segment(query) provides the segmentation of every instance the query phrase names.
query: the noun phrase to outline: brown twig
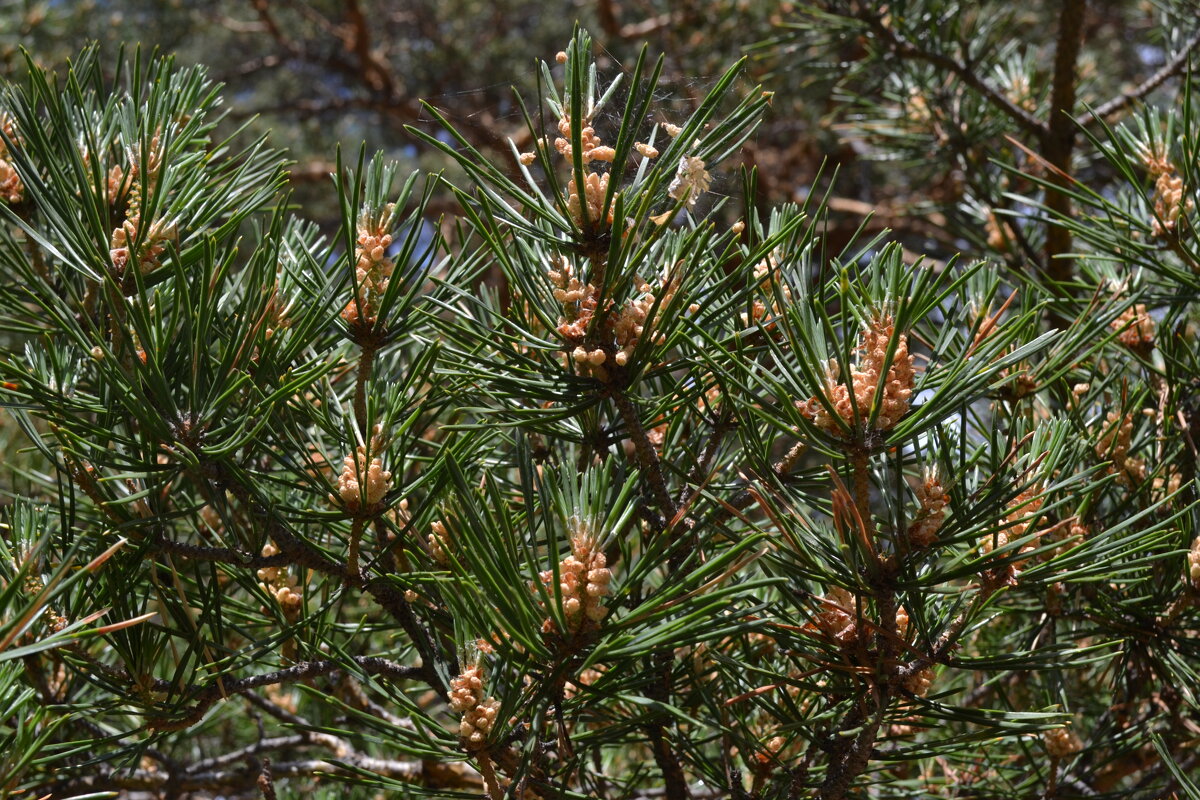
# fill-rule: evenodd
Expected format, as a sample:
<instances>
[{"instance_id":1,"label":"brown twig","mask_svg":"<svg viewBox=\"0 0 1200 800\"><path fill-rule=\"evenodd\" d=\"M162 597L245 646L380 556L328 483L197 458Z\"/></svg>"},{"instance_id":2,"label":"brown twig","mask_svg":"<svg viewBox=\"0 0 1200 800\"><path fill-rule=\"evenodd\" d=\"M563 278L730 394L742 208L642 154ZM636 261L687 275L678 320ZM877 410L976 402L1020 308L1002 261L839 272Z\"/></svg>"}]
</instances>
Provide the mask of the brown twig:
<instances>
[{"instance_id":1,"label":"brown twig","mask_svg":"<svg viewBox=\"0 0 1200 800\"><path fill-rule=\"evenodd\" d=\"M658 452L650 442L637 410L628 395L620 389L612 389L610 395L629 431L642 472L650 487L660 514L670 526L675 519L678 510L669 493Z\"/></svg>"},{"instance_id":2,"label":"brown twig","mask_svg":"<svg viewBox=\"0 0 1200 800\"><path fill-rule=\"evenodd\" d=\"M264 757L262 760L262 767L256 783L264 799L265 800L277 800L271 769L271 763L269 758Z\"/></svg>"},{"instance_id":3,"label":"brown twig","mask_svg":"<svg viewBox=\"0 0 1200 800\"><path fill-rule=\"evenodd\" d=\"M869 451L863 447L854 447L851 454L851 461L853 473L853 496L867 548L874 550L876 532L870 505L870 482Z\"/></svg>"},{"instance_id":4,"label":"brown twig","mask_svg":"<svg viewBox=\"0 0 1200 800\"><path fill-rule=\"evenodd\" d=\"M360 548L366 520L362 517L355 517L352 521L348 547L346 571L348 579L353 583L360 583L362 579L359 563Z\"/></svg>"},{"instance_id":5,"label":"brown twig","mask_svg":"<svg viewBox=\"0 0 1200 800\"><path fill-rule=\"evenodd\" d=\"M111 772L107 774L94 774L74 780L56 784L52 787L66 794L75 793L81 790L131 790L154 791L166 789L169 785L177 792L209 792L221 790L252 790L258 786L260 770L231 768L204 772L187 773L180 775L161 770L140 769L129 772ZM273 763L271 769L272 777L310 777L321 774L345 775L364 770L381 777L412 782L420 780L423 774L423 765L419 762L410 762L370 757L351 750L342 750L337 757L340 763L318 758Z\"/></svg>"},{"instance_id":6,"label":"brown twig","mask_svg":"<svg viewBox=\"0 0 1200 800\"><path fill-rule=\"evenodd\" d=\"M1094 124L1100 121L1110 122L1118 114L1134 102L1143 98L1167 81L1180 73L1187 67L1192 53L1200 43L1200 31L1197 31L1184 45L1180 50L1157 71L1137 86L1100 105L1093 110L1093 115L1087 124Z\"/></svg>"},{"instance_id":7,"label":"brown twig","mask_svg":"<svg viewBox=\"0 0 1200 800\"><path fill-rule=\"evenodd\" d=\"M490 759L486 751L478 753L479 768L484 780L484 784L490 800L502 800L504 793L500 785Z\"/></svg>"},{"instance_id":8,"label":"brown twig","mask_svg":"<svg viewBox=\"0 0 1200 800\"><path fill-rule=\"evenodd\" d=\"M1071 212L1070 196L1064 191L1070 184L1070 162L1076 138L1076 124L1073 114L1076 102L1077 76L1076 66L1082 42L1086 0L1063 0L1060 13L1048 123L1041 137L1042 155L1056 169L1048 174L1045 204L1052 217L1066 218ZM1072 237L1068 228L1052 220L1047 227L1045 247L1045 267L1050 278L1057 282L1068 281L1074 272L1070 261L1061 257L1070 251Z\"/></svg>"},{"instance_id":9,"label":"brown twig","mask_svg":"<svg viewBox=\"0 0 1200 800\"><path fill-rule=\"evenodd\" d=\"M668 800L688 800L689 796L687 784L679 760L664 735L664 726L660 724L653 724L647 727L652 752L663 777L665 790L664 795Z\"/></svg>"},{"instance_id":10,"label":"brown twig","mask_svg":"<svg viewBox=\"0 0 1200 800\"><path fill-rule=\"evenodd\" d=\"M965 84L974 89L994 107L1014 121L1019 127L1040 138L1048 132L1049 128L1024 109L1014 103L1000 91L983 80L971 66L945 54L926 49L906 39L883 21L883 16L877 12L878 5L868 4L857 13L857 18L865 24L881 43L899 57L923 61L955 76ZM1067 0L1068 4L1080 0Z\"/></svg>"},{"instance_id":11,"label":"brown twig","mask_svg":"<svg viewBox=\"0 0 1200 800\"><path fill-rule=\"evenodd\" d=\"M710 524L717 525L752 505L759 498L759 494L750 486L739 491L718 510L712 520ZM772 466L772 471L776 477L783 478L793 469L803 455L809 449L807 443L801 441L793 444L786 454Z\"/></svg>"},{"instance_id":12,"label":"brown twig","mask_svg":"<svg viewBox=\"0 0 1200 800\"><path fill-rule=\"evenodd\" d=\"M235 680L224 679L194 691L189 699L194 705L183 718L175 719L158 718L148 721L148 727L162 731L180 730L198 722L215 703L232 695L265 686L292 683L341 670L347 669L347 664L331 660L317 660L302 663L277 671ZM402 665L384 658L359 656L351 659L365 674L386 677L395 680L406 680L424 677L422 667Z\"/></svg>"},{"instance_id":13,"label":"brown twig","mask_svg":"<svg viewBox=\"0 0 1200 800\"><path fill-rule=\"evenodd\" d=\"M864 717L860 714L851 714L841 727L846 731L852 730L861 724L861 730L847 749L842 753L835 764L831 766L817 794L818 800L839 800L845 795L854 779L864 770L869 763L881 723L888 704L888 697L884 693L876 697L876 707L874 715L862 725Z\"/></svg>"},{"instance_id":14,"label":"brown twig","mask_svg":"<svg viewBox=\"0 0 1200 800\"><path fill-rule=\"evenodd\" d=\"M686 508L691 501L700 490L708 475L711 464L717 453L727 433L735 428L736 424L733 420L732 412L728 410L726 403L722 408L710 431L705 447L689 475L687 484L680 490L679 507Z\"/></svg>"},{"instance_id":15,"label":"brown twig","mask_svg":"<svg viewBox=\"0 0 1200 800\"><path fill-rule=\"evenodd\" d=\"M271 556L263 556L230 548L205 546L169 540L159 535L153 539L150 546L153 551L175 555L195 561L221 563L254 569L284 566L291 563L287 555L282 552Z\"/></svg>"},{"instance_id":16,"label":"brown twig","mask_svg":"<svg viewBox=\"0 0 1200 800\"><path fill-rule=\"evenodd\" d=\"M1001 582L985 581L968 609L962 612L947 628L928 653L899 667L896 672L897 680L904 681L921 670L945 659L970 621L987 600L1001 588Z\"/></svg>"},{"instance_id":17,"label":"brown twig","mask_svg":"<svg viewBox=\"0 0 1200 800\"><path fill-rule=\"evenodd\" d=\"M353 408L359 431L364 437L368 436L368 420L366 398L366 390L374 370L374 359L378 349L373 337L367 337L360 344L360 356L358 362L353 403Z\"/></svg>"}]
</instances>

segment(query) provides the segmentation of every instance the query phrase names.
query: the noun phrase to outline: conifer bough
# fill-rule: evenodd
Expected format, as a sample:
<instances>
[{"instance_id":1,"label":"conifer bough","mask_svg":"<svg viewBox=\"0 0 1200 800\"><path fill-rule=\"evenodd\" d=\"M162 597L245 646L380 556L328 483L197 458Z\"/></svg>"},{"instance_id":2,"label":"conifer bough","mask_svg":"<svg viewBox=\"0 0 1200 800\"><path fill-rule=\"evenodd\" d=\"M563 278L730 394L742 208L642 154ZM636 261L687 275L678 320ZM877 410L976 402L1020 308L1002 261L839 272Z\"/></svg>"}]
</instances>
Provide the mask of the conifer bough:
<instances>
[{"instance_id":1,"label":"conifer bough","mask_svg":"<svg viewBox=\"0 0 1200 800\"><path fill-rule=\"evenodd\" d=\"M446 137L410 132L458 164L463 182L406 177L378 157L337 166L342 228L329 240L287 207L283 156L239 129L223 139L219 97L202 70L134 56L108 81L93 49L57 77L36 67L1 97L0 400L31 451L5 508L0 577L0 796L316 794L616 798L1200 796L1195 783L1200 556L1195 520L1197 373L1194 240L1197 133L1187 87L1163 137L1150 112L1092 142L1131 181L1120 197L1070 184L1084 291L1066 292L977 263L912 264L882 235L834 248L823 238L824 202L760 209L753 174L730 166L770 103L729 68L687 118L672 118L657 105L661 63L646 56L605 85L582 30L542 71L541 95L522 107L534 147L492 164L430 106ZM425 219L430 197L445 190L460 202L452 240Z\"/></svg>"}]
</instances>

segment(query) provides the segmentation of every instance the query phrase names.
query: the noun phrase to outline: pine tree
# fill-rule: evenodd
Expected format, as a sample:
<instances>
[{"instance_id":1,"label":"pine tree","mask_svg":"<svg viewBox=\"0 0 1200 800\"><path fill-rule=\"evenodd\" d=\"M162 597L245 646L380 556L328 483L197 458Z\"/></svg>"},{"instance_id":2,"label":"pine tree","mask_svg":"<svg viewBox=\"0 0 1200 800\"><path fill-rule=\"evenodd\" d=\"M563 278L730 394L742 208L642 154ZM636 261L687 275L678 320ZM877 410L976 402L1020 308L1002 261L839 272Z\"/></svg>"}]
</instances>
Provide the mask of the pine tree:
<instances>
[{"instance_id":1,"label":"pine tree","mask_svg":"<svg viewBox=\"0 0 1200 800\"><path fill-rule=\"evenodd\" d=\"M717 78L693 114L674 119L659 106L663 60L643 55L624 73L600 75L589 36L578 30L565 50L539 66L539 96L519 99L531 145L498 164L429 106L444 135L409 130L464 177L406 175L380 157L338 160L333 182L342 224L329 239L288 205L285 157L243 128L227 132L218 92L201 69L134 54L111 76L94 48L57 76L30 63L26 81L5 86L0 161L0 397L23 439L0 552L0 796L379 795L636 798L1200 796L1195 780L1200 561L1195 515L1197 393L1196 131L1190 82L1172 103L1143 107L1118 126L1069 120L1104 185L1049 158L994 166L1010 204L989 216L990 259L918 259L882 232L831 243L827 197L763 208L754 173L733 163L774 99L739 82L741 61ZM1021 270L1011 242L1036 224L1054 268ZM426 213L436 192L451 191L461 211L447 222ZM842 16L885 43L893 18ZM894 97L930 104L918 82Z\"/></svg>"}]
</instances>

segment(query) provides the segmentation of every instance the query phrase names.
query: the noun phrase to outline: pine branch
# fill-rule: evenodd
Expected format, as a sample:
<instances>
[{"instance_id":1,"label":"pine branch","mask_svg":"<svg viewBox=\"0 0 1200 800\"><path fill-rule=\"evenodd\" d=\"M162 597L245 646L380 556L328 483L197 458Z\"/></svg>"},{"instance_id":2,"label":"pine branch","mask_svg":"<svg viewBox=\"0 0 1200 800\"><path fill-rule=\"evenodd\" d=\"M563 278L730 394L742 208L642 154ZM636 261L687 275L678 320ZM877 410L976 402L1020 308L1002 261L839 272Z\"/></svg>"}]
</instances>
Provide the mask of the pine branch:
<instances>
[{"instance_id":1,"label":"pine branch","mask_svg":"<svg viewBox=\"0 0 1200 800\"><path fill-rule=\"evenodd\" d=\"M262 758L262 767L257 782L258 787L265 800L277 800L277 796L273 781L270 758Z\"/></svg>"},{"instance_id":2,"label":"pine branch","mask_svg":"<svg viewBox=\"0 0 1200 800\"><path fill-rule=\"evenodd\" d=\"M176 791L202 792L252 790L258 788L261 767L243 767L182 774L173 774L166 771L140 769L125 773L116 771L45 786L55 792L108 791L160 791L170 788ZM370 757L351 750L340 750L336 760L312 759L273 762L270 773L274 779L293 777L311 778L323 775L354 777L364 771L385 778L416 783L422 778L423 768L421 761L403 761Z\"/></svg>"},{"instance_id":3,"label":"pine branch","mask_svg":"<svg viewBox=\"0 0 1200 800\"><path fill-rule=\"evenodd\" d=\"M1187 41L1181 49L1158 70L1135 87L1126 91L1093 109L1092 115L1085 124L1090 126L1102 121L1109 123L1115 121L1119 114L1132 104L1143 99L1168 80L1180 74L1188 67L1192 54L1200 44L1200 30Z\"/></svg>"},{"instance_id":4,"label":"pine branch","mask_svg":"<svg viewBox=\"0 0 1200 800\"><path fill-rule=\"evenodd\" d=\"M604 88L594 42L578 31L557 62L539 65L541 113L526 109L534 149L493 164L470 143L474 136L435 112L419 121L362 2L334 13L255 0L254 29L276 42L275 64L325 64L362 97L334 98L332 109L369 106L439 131L422 139L461 166L454 248L421 217L434 206L381 159L336 170L342 229L332 244L288 213L277 163L219 157L228 147L191 107L214 102L201 75L139 69L119 73L148 86L114 91L98 60L64 83L33 67L26 86L6 86L0 170L0 270L0 394L46 464L22 467L0 524L0 738L19 746L0 753L1 790L274 796L292 776L507 797L554 796L844 800L859 793L917 793L942 780L974 794L1167 794L1198 759L1186 751L1200 562L1193 507L1200 354L1193 340L1196 125L1191 104L1151 109L1101 136L1080 138L1073 116L1087 11L1084 0L1060 3L1049 119L1034 119L1038 65L967 5L918 2L904 12L837 0L795 27L847 48L829 63L882 54L865 106L911 97L910 114L868 132L911 149L928 144L927 122L974 174L939 189L933 266L874 225L824 227L828 209L867 216L871 202L821 199L822 183L776 209L751 173L737 224L707 211L710 183L755 129L764 98L728 102L739 72L728 70L685 119L659 107L661 67L640 56L622 86ZM359 356L346 362L345 266L359 220L380 210L378 318L348 327ZM329 512L325 455L363 448L395 466L385 495ZM120 248L112 219L140 220L127 196L135 168L145 222L182 220L159 251ZM1035 172L983 162L985 141L1015 127ZM1055 255L1081 297L1024 277L1019 255ZM1100 108L1117 115L1185 67L1193 39L1152 77ZM112 555L104 571L70 568L109 544L111 529L129 531L149 560ZM961 137L921 106L928 77L953 91ZM262 568L289 625L272 633L251 573ZM995 223L956 261L964 220L1008 213L1012 231ZM791 178L760 135L761 163L780 192ZM335 39L324 51L281 27L297 21ZM967 262L1003 252L1016 276ZM641 413L673 417L661 444ZM984 736L997 755L979 770L970 757ZM161 625L131 625L147 604L158 603ZM377 753L332 730L373 732ZM92 626L91 612L106 605L124 622ZM1044 333L1050 312L1074 320L1064 332ZM1071 249L1038 237L1056 222ZM996 59L955 37L970 29ZM1075 151L1100 167L1071 174ZM506 286L479 288L481 274L503 275ZM938 679L937 703L918 702ZM702 400L719 382L720 407Z\"/></svg>"},{"instance_id":5,"label":"pine branch","mask_svg":"<svg viewBox=\"0 0 1200 800\"><path fill-rule=\"evenodd\" d=\"M148 723L149 728L162 731L181 730L198 722L215 703L230 696L265 686L292 683L346 669L345 663L329 660L317 660L302 663L277 671L235 680L228 680L222 676L206 687L187 687L184 692L188 694L187 702L195 704L183 717L175 719L159 718L151 719ZM368 675L385 677L394 680L409 680L425 677L422 667L406 666L383 658L358 656L352 658L355 664ZM163 681L164 688L173 687L172 683Z\"/></svg>"},{"instance_id":6,"label":"pine branch","mask_svg":"<svg viewBox=\"0 0 1200 800\"><path fill-rule=\"evenodd\" d=\"M826 777L816 795L819 800L839 800L846 795L853 782L865 769L869 764L881 723L888 704L886 695L875 696L878 692L872 693L875 698L875 712L864 724L862 715L852 714L843 723L839 731L845 732L861 726L860 730L846 750L839 755L836 761L827 771Z\"/></svg>"},{"instance_id":7,"label":"pine branch","mask_svg":"<svg viewBox=\"0 0 1200 800\"><path fill-rule=\"evenodd\" d=\"M260 503L252 493L235 478L235 474L223 462L207 461L202 466L202 471L217 488L229 491L249 508L254 516L264 521L267 527L266 534L276 543L287 562L348 581L349 575L346 566L334 562L314 547L295 535L274 510ZM433 638L419 623L406 599L387 578L378 576L363 582L363 588L387 611L399 622L421 655L423 678L444 700L448 697L446 685L436 665L445 663ZM457 666L451 661L449 673L457 672Z\"/></svg>"},{"instance_id":8,"label":"pine branch","mask_svg":"<svg viewBox=\"0 0 1200 800\"><path fill-rule=\"evenodd\" d=\"M637 410L630 398L623 390L614 387L609 394L629 431L638 458L639 466L649 485L653 496L658 506L657 511L669 526L676 521L678 510L670 495L658 452L650 442Z\"/></svg>"},{"instance_id":9,"label":"pine branch","mask_svg":"<svg viewBox=\"0 0 1200 800\"><path fill-rule=\"evenodd\" d=\"M713 423L703 450L688 477L687 483L680 491L679 508L686 508L698 493L708 475L712 464L726 435L737 427L732 414L725 406L722 409Z\"/></svg>"},{"instance_id":10,"label":"pine branch","mask_svg":"<svg viewBox=\"0 0 1200 800\"><path fill-rule=\"evenodd\" d=\"M1071 200L1065 190L1070 186L1071 158L1076 140L1076 123L1074 117L1077 84L1076 65L1082 43L1084 18L1087 6L1086 0L1063 0L1059 18L1048 124L1041 138L1043 156L1054 169L1049 171L1045 205L1054 216L1067 217L1071 211ZM1072 278L1073 267L1070 261L1060 257L1069 252L1072 238L1068 228L1052 221L1047 224L1045 249L1045 265L1050 279L1058 285Z\"/></svg>"},{"instance_id":11,"label":"pine branch","mask_svg":"<svg viewBox=\"0 0 1200 800\"><path fill-rule=\"evenodd\" d=\"M733 517L738 512L745 510L758 500L759 496L757 491L750 486L737 492L714 513L711 524L719 525ZM788 475L808 450L807 443L799 441L794 443L785 455L772 465L772 471L777 478L782 479Z\"/></svg>"},{"instance_id":12,"label":"pine branch","mask_svg":"<svg viewBox=\"0 0 1200 800\"><path fill-rule=\"evenodd\" d=\"M855 17L866 25L882 44L899 58L923 61L959 79L965 84L978 92L987 102L1007 116L1022 129L1040 139L1049 133L1050 128L1012 101L1001 92L981 78L971 66L945 54L930 50L905 38L884 21L883 16L874 12L872 5L868 4L857 9Z\"/></svg>"},{"instance_id":13,"label":"pine branch","mask_svg":"<svg viewBox=\"0 0 1200 800\"><path fill-rule=\"evenodd\" d=\"M656 723L647 727L651 750L663 777L665 783L663 796L669 800L689 800L690 794L683 771L677 756L667 739L663 725Z\"/></svg>"},{"instance_id":14,"label":"pine branch","mask_svg":"<svg viewBox=\"0 0 1200 800\"><path fill-rule=\"evenodd\" d=\"M270 556L263 556L228 548L207 546L169 540L160 535L152 539L150 547L152 551L171 554L195 561L221 563L252 569L257 569L284 566L294 563L287 554L281 552Z\"/></svg>"}]
</instances>

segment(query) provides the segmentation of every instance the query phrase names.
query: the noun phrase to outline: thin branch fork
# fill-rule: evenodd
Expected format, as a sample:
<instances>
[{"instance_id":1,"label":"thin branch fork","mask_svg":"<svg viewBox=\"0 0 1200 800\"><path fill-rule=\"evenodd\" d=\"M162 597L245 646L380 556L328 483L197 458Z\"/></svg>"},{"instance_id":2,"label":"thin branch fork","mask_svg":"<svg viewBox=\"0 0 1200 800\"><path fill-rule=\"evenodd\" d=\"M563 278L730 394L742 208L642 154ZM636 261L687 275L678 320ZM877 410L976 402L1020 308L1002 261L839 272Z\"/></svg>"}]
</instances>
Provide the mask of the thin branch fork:
<instances>
[{"instance_id":1,"label":"thin branch fork","mask_svg":"<svg viewBox=\"0 0 1200 800\"><path fill-rule=\"evenodd\" d=\"M253 569L285 566L291 563L288 556L282 552L267 557L230 548L206 546L171 540L158 536L151 541L152 551L175 555L195 561L223 563Z\"/></svg>"},{"instance_id":2,"label":"thin branch fork","mask_svg":"<svg viewBox=\"0 0 1200 800\"><path fill-rule=\"evenodd\" d=\"M285 669L232 681L221 679L195 692L191 698L195 705L184 717L172 720L160 718L150 720L148 727L162 731L180 730L198 722L215 703L232 695L265 686L291 683L347 669L347 664L331 660L317 660L298 664ZM396 680L420 679L424 677L424 670L420 667L402 665L384 658L359 656L352 659L357 666L369 675L381 676Z\"/></svg>"},{"instance_id":3,"label":"thin branch fork","mask_svg":"<svg viewBox=\"0 0 1200 800\"><path fill-rule=\"evenodd\" d=\"M956 619L952 621L944 633L938 639L929 653L899 667L896 672L897 678L902 682L925 668L944 659L953 647L978 609L982 607L1002 586L1001 582L985 581L968 609L964 610Z\"/></svg>"},{"instance_id":4,"label":"thin branch fork","mask_svg":"<svg viewBox=\"0 0 1200 800\"><path fill-rule=\"evenodd\" d=\"M656 450L650 442L637 410L628 395L622 390L614 389L610 394L625 424L629 428L639 463L649 484L660 514L669 524L675 520L678 510L667 488L660 458Z\"/></svg>"},{"instance_id":5,"label":"thin branch fork","mask_svg":"<svg viewBox=\"0 0 1200 800\"><path fill-rule=\"evenodd\" d=\"M257 787L262 768L248 769L231 768L198 773L172 774L164 770L135 770L129 773L89 777L67 784L68 788L101 790L108 788L131 790L161 790L169 786L176 791L201 791L251 789ZM350 751L338 754L338 762L318 758L272 763L270 770L272 778L291 777L310 777L322 774L347 774L347 766L360 770L365 770L381 777L413 782L422 778L423 763L376 758Z\"/></svg>"},{"instance_id":6,"label":"thin branch fork","mask_svg":"<svg viewBox=\"0 0 1200 800\"><path fill-rule=\"evenodd\" d=\"M1110 122L1114 117L1136 101L1142 99L1171 78L1183 72L1189 63L1192 54L1200 44L1200 31L1197 31L1171 59L1161 68L1137 86L1104 103L1093 110L1093 115L1086 124L1092 125L1101 121Z\"/></svg>"},{"instance_id":7,"label":"thin branch fork","mask_svg":"<svg viewBox=\"0 0 1200 800\"><path fill-rule=\"evenodd\" d=\"M288 562L347 581L347 565L335 561L295 534L277 512L261 503L248 488L238 481L232 469L222 462L210 461L201 465L202 473L216 488L229 491L249 508L255 516L264 519L268 535L273 539ZM374 598L382 608L393 616L410 637L422 657L422 678L444 699L448 698L447 688L435 665L444 661L431 635L421 626L408 603L392 583L382 576L377 576L364 582L361 587ZM450 672L457 672L457 664L449 663Z\"/></svg>"},{"instance_id":8,"label":"thin branch fork","mask_svg":"<svg viewBox=\"0 0 1200 800\"><path fill-rule=\"evenodd\" d=\"M943 53L928 50L911 42L884 23L883 18L872 8L859 10L855 17L867 26L880 42L898 56L923 61L954 75L964 83L977 91L992 105L1011 119L1021 128L1041 139L1050 132L1050 128L1011 100L980 77L971 66Z\"/></svg>"}]
</instances>

